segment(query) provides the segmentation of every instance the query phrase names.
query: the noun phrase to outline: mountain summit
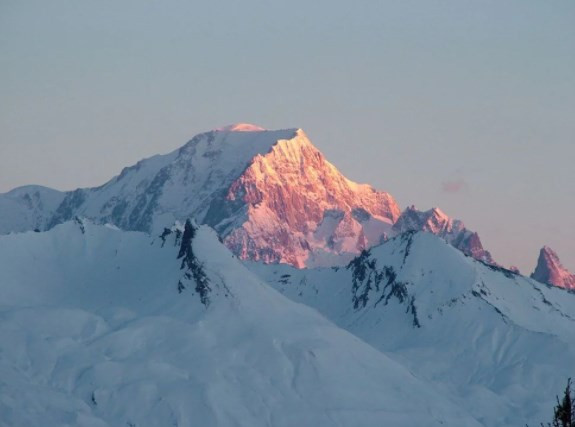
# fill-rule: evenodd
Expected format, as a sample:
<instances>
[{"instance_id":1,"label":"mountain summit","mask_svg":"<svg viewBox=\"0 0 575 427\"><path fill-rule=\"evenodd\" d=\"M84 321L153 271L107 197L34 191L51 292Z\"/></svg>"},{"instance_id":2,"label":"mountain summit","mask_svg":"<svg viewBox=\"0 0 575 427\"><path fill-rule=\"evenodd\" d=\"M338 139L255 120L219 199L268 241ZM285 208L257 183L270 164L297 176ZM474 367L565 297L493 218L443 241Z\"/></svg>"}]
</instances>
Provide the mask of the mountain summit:
<instances>
[{"instance_id":1,"label":"mountain summit","mask_svg":"<svg viewBox=\"0 0 575 427\"><path fill-rule=\"evenodd\" d=\"M230 132L248 132L263 131L267 130L262 127L253 124L245 123L235 123L216 129L217 131Z\"/></svg>"},{"instance_id":2,"label":"mountain summit","mask_svg":"<svg viewBox=\"0 0 575 427\"><path fill-rule=\"evenodd\" d=\"M537 265L534 272L533 272L530 277L540 282L568 289L575 289L575 274L570 273L567 269L563 267L557 254L551 248L544 246L540 251Z\"/></svg>"},{"instance_id":3,"label":"mountain summit","mask_svg":"<svg viewBox=\"0 0 575 427\"><path fill-rule=\"evenodd\" d=\"M167 225L190 218L214 228L229 248L240 258L293 264L298 267L333 264L334 257L348 260L364 249L385 240L400 213L398 205L388 193L376 190L368 185L352 182L342 175L311 142L302 129L267 130L255 125L240 123L197 135L181 148L168 154L151 157L123 170L119 175L100 187L50 194L50 200L45 200L47 193L35 187L0 195L0 203L5 214L0 220L0 233L37 229L44 230L78 216L88 218L98 223L109 223L126 230L157 232Z\"/></svg>"}]
</instances>

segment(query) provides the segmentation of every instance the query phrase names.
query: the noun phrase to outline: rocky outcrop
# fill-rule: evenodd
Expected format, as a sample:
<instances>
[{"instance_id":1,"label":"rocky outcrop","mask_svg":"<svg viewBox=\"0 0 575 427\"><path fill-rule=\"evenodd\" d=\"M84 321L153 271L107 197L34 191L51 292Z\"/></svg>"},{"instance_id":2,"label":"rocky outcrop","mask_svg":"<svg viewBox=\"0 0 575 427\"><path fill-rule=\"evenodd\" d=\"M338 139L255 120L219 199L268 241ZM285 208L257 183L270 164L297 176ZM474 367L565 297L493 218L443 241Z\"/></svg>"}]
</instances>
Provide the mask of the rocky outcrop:
<instances>
[{"instance_id":1,"label":"rocky outcrop","mask_svg":"<svg viewBox=\"0 0 575 427\"><path fill-rule=\"evenodd\" d=\"M393 227L393 231L398 234L409 231L425 231L437 235L467 255L489 264L496 264L488 251L484 249L478 234L467 229L462 221L450 218L438 208L434 208L427 211L419 211L413 206L409 206L401 215Z\"/></svg>"},{"instance_id":2,"label":"rocky outcrop","mask_svg":"<svg viewBox=\"0 0 575 427\"><path fill-rule=\"evenodd\" d=\"M540 251L539 257L535 271L531 274L531 278L540 282L567 289L575 290L575 274L570 273L567 269L563 267L558 256L551 248L544 246Z\"/></svg>"}]
</instances>

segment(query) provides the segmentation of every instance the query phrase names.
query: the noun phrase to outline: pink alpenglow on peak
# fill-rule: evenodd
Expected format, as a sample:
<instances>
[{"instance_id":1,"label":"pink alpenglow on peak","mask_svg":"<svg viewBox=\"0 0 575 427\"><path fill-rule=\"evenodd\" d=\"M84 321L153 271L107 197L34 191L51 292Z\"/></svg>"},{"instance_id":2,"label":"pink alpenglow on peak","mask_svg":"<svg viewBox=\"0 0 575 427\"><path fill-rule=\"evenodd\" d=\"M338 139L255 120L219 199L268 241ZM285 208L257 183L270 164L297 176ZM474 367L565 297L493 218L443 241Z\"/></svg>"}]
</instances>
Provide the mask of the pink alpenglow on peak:
<instances>
[{"instance_id":1,"label":"pink alpenglow on peak","mask_svg":"<svg viewBox=\"0 0 575 427\"><path fill-rule=\"evenodd\" d=\"M253 124L245 123L235 123L216 129L216 131L227 132L259 132L267 130L262 127Z\"/></svg>"},{"instance_id":2,"label":"pink alpenglow on peak","mask_svg":"<svg viewBox=\"0 0 575 427\"><path fill-rule=\"evenodd\" d=\"M557 254L551 248L544 246L540 251L537 265L534 272L531 274L531 278L540 282L567 289L575 290L575 274L573 274L563 267Z\"/></svg>"},{"instance_id":3,"label":"pink alpenglow on peak","mask_svg":"<svg viewBox=\"0 0 575 427\"><path fill-rule=\"evenodd\" d=\"M0 215L0 234L7 234L14 230L47 230L76 216L87 218L99 224L112 224L120 229L158 234L177 221L182 223L191 218L216 230L223 242L241 259L274 263L287 263L298 267L344 265L363 250L382 242L391 234L393 225L401 213L392 195L367 185L352 182L340 173L311 142L303 130L296 128L269 130L250 124L240 123L196 135L182 147L168 154L155 156L128 167L107 183L96 188L78 189L67 193L25 190L15 194L0 195L0 208L11 215Z\"/></svg>"},{"instance_id":4,"label":"pink alpenglow on peak","mask_svg":"<svg viewBox=\"0 0 575 427\"><path fill-rule=\"evenodd\" d=\"M386 239L400 213L399 207L391 195L367 185L354 183L342 175L309 140L307 136L300 128L289 138L278 140L267 153L254 157L250 164L228 189L221 204L217 206L217 212L234 211L236 205L242 207L243 217L232 223L225 217L212 222L208 214L206 222L219 232L227 246L242 259L259 260L268 263L287 263L297 267L324 266L346 263L364 249L377 244Z\"/></svg>"}]
</instances>

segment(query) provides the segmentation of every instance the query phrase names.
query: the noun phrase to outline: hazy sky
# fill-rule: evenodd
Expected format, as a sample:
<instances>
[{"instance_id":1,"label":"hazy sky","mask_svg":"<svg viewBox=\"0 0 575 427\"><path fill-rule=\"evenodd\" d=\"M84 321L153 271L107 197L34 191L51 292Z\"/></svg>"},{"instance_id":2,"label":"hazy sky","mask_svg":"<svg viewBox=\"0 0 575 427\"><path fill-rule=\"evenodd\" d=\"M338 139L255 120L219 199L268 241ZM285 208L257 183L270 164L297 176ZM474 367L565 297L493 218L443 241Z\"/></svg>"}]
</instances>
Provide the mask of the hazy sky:
<instances>
[{"instance_id":1,"label":"hazy sky","mask_svg":"<svg viewBox=\"0 0 575 427\"><path fill-rule=\"evenodd\" d=\"M540 246L547 244L556 250L568 268L575 270L575 0L497 0L297 1L189 1L101 0L89 2L69 0L0 0L0 192L25 184L36 183L64 190L102 184L126 166L144 157L173 150L199 132L235 122L252 122L268 128L303 127L317 147L348 177L391 192L403 207L414 203L420 210L437 206L479 232L484 244L501 263L518 265L524 273L532 272Z\"/></svg>"}]
</instances>

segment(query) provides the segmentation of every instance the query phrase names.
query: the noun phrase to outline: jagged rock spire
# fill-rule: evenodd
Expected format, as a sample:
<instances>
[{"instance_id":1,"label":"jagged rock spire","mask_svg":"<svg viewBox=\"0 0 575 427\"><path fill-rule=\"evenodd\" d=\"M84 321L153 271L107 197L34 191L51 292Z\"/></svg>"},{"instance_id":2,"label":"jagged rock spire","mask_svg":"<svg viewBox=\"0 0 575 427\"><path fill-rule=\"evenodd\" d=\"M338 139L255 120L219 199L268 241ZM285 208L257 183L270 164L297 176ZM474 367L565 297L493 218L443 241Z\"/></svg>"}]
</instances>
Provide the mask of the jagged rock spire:
<instances>
[{"instance_id":1,"label":"jagged rock spire","mask_svg":"<svg viewBox=\"0 0 575 427\"><path fill-rule=\"evenodd\" d=\"M530 277L540 282L568 289L575 289L575 274L570 273L561 263L559 258L555 251L545 245L540 251L537 265L534 271Z\"/></svg>"}]
</instances>

